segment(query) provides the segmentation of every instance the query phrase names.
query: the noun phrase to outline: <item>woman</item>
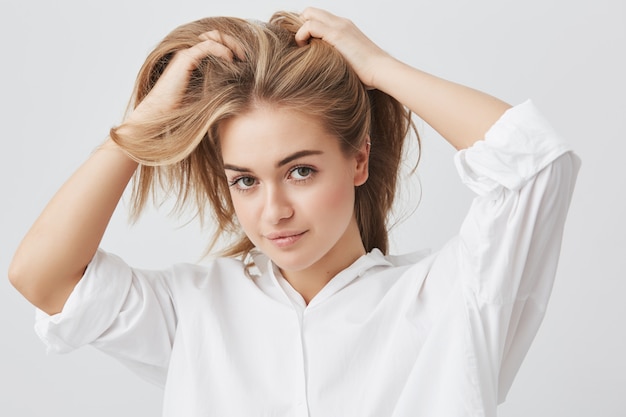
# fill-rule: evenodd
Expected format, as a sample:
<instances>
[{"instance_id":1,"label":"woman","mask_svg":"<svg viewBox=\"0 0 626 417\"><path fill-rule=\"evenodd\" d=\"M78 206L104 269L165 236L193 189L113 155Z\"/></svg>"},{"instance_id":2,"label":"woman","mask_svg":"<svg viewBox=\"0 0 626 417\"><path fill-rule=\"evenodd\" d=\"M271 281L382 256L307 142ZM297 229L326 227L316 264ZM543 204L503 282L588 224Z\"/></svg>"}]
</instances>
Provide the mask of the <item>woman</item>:
<instances>
[{"instance_id":1,"label":"woman","mask_svg":"<svg viewBox=\"0 0 626 417\"><path fill-rule=\"evenodd\" d=\"M10 269L11 281L41 312L35 329L52 351L67 351L89 343L114 356L142 376L165 387L164 416L293 416L494 416L542 319L557 263L563 226L579 162L529 102L514 107L483 93L445 81L402 64L379 49L348 21L311 7L299 15L278 13L266 24L230 18L205 19L182 26L167 36L148 58L138 77L133 108L128 117L57 193L19 246ZM463 180L478 194L457 237L431 256L387 256L386 218L393 202L404 141L411 126L410 111L419 115L458 150L455 160ZM194 204L202 218L210 208L219 231L235 237L224 253L206 266L176 265L164 271L137 270L97 247L124 188L136 171L135 206L137 214L157 186L176 193L180 206Z\"/></svg>"}]
</instances>

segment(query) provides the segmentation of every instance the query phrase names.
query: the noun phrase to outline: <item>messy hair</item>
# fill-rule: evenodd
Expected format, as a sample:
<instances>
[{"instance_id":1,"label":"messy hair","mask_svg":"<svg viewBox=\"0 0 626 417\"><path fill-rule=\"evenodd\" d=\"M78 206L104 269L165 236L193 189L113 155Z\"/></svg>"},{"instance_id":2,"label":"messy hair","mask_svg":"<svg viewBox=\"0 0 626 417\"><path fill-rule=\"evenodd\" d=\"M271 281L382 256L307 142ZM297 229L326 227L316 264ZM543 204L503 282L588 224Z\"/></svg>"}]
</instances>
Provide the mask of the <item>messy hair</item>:
<instances>
[{"instance_id":1,"label":"messy hair","mask_svg":"<svg viewBox=\"0 0 626 417\"><path fill-rule=\"evenodd\" d=\"M368 181L355 189L355 214L363 243L367 251L377 248L386 253L388 249L388 216L393 204L405 139L413 126L410 112L395 99L380 91L367 89L347 62L335 48L321 40L313 39L305 46L297 46L294 35L303 22L296 13L278 12L266 23L229 17L206 18L180 26L166 36L147 58L139 73L129 109L136 107L152 89L176 52L197 45L200 34L215 29L233 38L244 52L245 59L226 60L212 56L204 58L193 73L180 105L167 114L143 123L129 139L113 128L110 137L132 157L140 163L133 185L133 214L135 219L158 189L176 197L176 207L180 209L191 207L202 221L209 215L215 224L215 232L209 246L211 250L222 235L229 235L231 243L222 251L224 255L245 257L254 247L237 223L220 152L220 123L265 104L303 112L316 119L340 141L342 151L347 155L354 155L367 140L371 140Z\"/></svg>"}]
</instances>

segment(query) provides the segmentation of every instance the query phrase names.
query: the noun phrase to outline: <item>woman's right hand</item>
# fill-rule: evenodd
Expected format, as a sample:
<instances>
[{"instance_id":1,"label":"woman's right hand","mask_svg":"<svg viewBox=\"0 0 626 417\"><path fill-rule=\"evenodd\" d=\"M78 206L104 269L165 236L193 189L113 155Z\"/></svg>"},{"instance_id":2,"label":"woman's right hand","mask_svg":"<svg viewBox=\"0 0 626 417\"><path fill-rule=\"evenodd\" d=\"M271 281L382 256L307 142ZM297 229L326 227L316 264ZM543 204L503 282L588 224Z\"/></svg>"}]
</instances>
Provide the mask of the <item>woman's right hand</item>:
<instances>
[{"instance_id":1,"label":"woman's right hand","mask_svg":"<svg viewBox=\"0 0 626 417\"><path fill-rule=\"evenodd\" d=\"M14 286L33 304L49 314L59 313L77 282L81 279L86 268L96 252L113 212L138 165L109 140L105 145L99 148L66 182L50 201L24 238L13 258L10 268L9 277ZM178 106L193 71L204 57L211 55L228 60L243 59L243 53L233 39L216 31L201 34L198 44L177 52L151 91L139 104L120 128L131 128L134 123L142 124L160 117Z\"/></svg>"},{"instance_id":2,"label":"woman's right hand","mask_svg":"<svg viewBox=\"0 0 626 417\"><path fill-rule=\"evenodd\" d=\"M210 55L229 61L235 58L245 60L244 52L234 38L215 30L203 33L199 37L199 42L192 47L178 51L169 62L165 70L149 93L137 106L129 116L122 126L125 124L142 123L162 116L178 106L189 81L191 73L197 68L201 60Z\"/></svg>"}]
</instances>

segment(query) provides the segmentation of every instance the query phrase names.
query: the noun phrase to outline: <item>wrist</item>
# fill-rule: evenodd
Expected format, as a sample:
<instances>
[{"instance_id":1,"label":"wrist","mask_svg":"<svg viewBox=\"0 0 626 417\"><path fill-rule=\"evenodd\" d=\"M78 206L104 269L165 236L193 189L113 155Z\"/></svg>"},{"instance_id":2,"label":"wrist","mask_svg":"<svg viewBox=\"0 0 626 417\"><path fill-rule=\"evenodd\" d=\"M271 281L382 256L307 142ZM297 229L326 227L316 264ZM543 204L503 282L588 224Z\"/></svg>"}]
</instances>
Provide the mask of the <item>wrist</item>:
<instances>
[{"instance_id":1,"label":"wrist","mask_svg":"<svg viewBox=\"0 0 626 417\"><path fill-rule=\"evenodd\" d=\"M96 150L95 152L102 153L106 152L107 154L114 155L118 158L122 160L123 163L132 169L136 168L138 164L133 157L129 155L129 153L125 151L109 136Z\"/></svg>"},{"instance_id":2,"label":"wrist","mask_svg":"<svg viewBox=\"0 0 626 417\"><path fill-rule=\"evenodd\" d=\"M393 96L391 89L393 84L393 80L397 75L400 68L403 64L395 58L388 54L385 53L373 61L372 66L372 74L369 87L382 91Z\"/></svg>"}]
</instances>

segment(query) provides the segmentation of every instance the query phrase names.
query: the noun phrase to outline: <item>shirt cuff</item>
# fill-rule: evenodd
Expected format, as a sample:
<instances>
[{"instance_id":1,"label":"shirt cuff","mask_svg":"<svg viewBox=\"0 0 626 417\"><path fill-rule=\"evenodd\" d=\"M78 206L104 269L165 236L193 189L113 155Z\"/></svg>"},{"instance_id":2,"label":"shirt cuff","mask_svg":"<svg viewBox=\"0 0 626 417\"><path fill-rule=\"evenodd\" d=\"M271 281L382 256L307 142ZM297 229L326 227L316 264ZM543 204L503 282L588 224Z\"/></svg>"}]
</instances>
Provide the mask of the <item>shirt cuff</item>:
<instances>
[{"instance_id":1,"label":"shirt cuff","mask_svg":"<svg viewBox=\"0 0 626 417\"><path fill-rule=\"evenodd\" d=\"M560 138L538 111L532 102L529 100L506 111L485 135L484 140L478 141L469 148L459 151L455 156L455 163L462 181L472 190L479 195L497 194L503 187L512 190L519 190L525 183L562 154L570 150L568 144Z\"/></svg>"},{"instance_id":2,"label":"shirt cuff","mask_svg":"<svg viewBox=\"0 0 626 417\"><path fill-rule=\"evenodd\" d=\"M86 270L84 275L73 290L60 313L49 315L37 308L36 313L35 332L46 345L48 353L65 353L96 340L113 322L117 316L128 294L132 281L132 271L119 257L98 250Z\"/></svg>"}]
</instances>

